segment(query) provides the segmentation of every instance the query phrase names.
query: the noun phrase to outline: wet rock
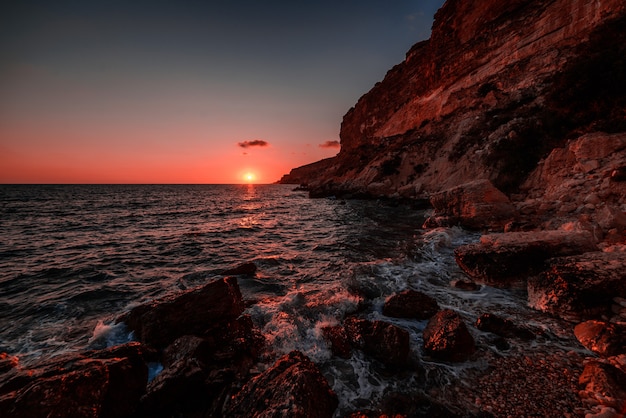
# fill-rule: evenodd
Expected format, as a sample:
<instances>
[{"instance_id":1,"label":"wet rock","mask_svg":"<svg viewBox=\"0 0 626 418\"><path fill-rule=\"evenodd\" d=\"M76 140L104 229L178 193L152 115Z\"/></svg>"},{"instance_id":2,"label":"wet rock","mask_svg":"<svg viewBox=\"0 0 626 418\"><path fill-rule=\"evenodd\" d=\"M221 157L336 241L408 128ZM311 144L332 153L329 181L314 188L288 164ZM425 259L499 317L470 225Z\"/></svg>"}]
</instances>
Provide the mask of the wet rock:
<instances>
[{"instance_id":1,"label":"wet rock","mask_svg":"<svg viewBox=\"0 0 626 418\"><path fill-rule=\"evenodd\" d=\"M402 367L410 365L410 342L409 335L407 331L399 327L387 322L377 320L373 321L354 317L350 317L345 320L344 325L348 338L353 345L384 364L393 367Z\"/></svg>"},{"instance_id":2,"label":"wet rock","mask_svg":"<svg viewBox=\"0 0 626 418\"><path fill-rule=\"evenodd\" d=\"M611 407L621 411L626 405L626 373L611 365L597 361L590 361L586 365L579 379L579 386L581 389L581 397L595 400L601 405Z\"/></svg>"},{"instance_id":3,"label":"wet rock","mask_svg":"<svg viewBox=\"0 0 626 418\"><path fill-rule=\"evenodd\" d=\"M141 409L144 416L155 416L180 414L218 416L230 393L244 384L250 378L250 370L257 360L262 346L262 338L255 330L249 316L243 315L227 327L216 329L211 335L202 337L188 335L178 338L163 351L161 361L164 367L163 371L147 386L146 395L142 398Z\"/></svg>"},{"instance_id":4,"label":"wet rock","mask_svg":"<svg viewBox=\"0 0 626 418\"><path fill-rule=\"evenodd\" d=\"M516 210L506 195L496 188L487 180L477 180L431 195L431 203L435 210L432 217L425 222L427 227L460 225L472 229L489 229L502 230L506 224L515 218Z\"/></svg>"},{"instance_id":5,"label":"wet rock","mask_svg":"<svg viewBox=\"0 0 626 418\"><path fill-rule=\"evenodd\" d=\"M19 363L19 359L17 357L9 355L9 354L5 352L1 352L3 353L0 353L0 374L4 373L17 367Z\"/></svg>"},{"instance_id":6,"label":"wet rock","mask_svg":"<svg viewBox=\"0 0 626 418\"><path fill-rule=\"evenodd\" d=\"M272 367L252 379L231 399L224 412L224 416L233 417L272 417L319 418L332 417L338 403L336 396L319 370L305 355L297 351L293 351L278 360Z\"/></svg>"},{"instance_id":7,"label":"wet rock","mask_svg":"<svg viewBox=\"0 0 626 418\"><path fill-rule=\"evenodd\" d=\"M480 316L476 322L476 328L482 331L490 332L505 338L518 338L524 340L530 340L535 339L535 334L531 331L523 326L519 326L509 319L502 318L494 314L487 313Z\"/></svg>"},{"instance_id":8,"label":"wet rock","mask_svg":"<svg viewBox=\"0 0 626 418\"><path fill-rule=\"evenodd\" d=\"M247 262L230 269L224 270L221 274L225 276L236 275L254 275L257 270L257 266L251 262Z\"/></svg>"},{"instance_id":9,"label":"wet rock","mask_svg":"<svg viewBox=\"0 0 626 418\"><path fill-rule=\"evenodd\" d=\"M439 311L439 306L435 299L421 292L409 289L393 295L386 300L383 309L383 314L390 317L401 318L428 319Z\"/></svg>"},{"instance_id":10,"label":"wet rock","mask_svg":"<svg viewBox=\"0 0 626 418\"><path fill-rule=\"evenodd\" d=\"M40 363L27 370L22 370L0 376L0 409L7 417L131 417L136 412L140 398L145 390L148 374L147 367L144 361L144 347L137 343L131 343L126 345L103 350L60 356Z\"/></svg>"},{"instance_id":11,"label":"wet rock","mask_svg":"<svg viewBox=\"0 0 626 418\"><path fill-rule=\"evenodd\" d=\"M452 281L451 286L457 289L468 291L475 291L480 289L480 285L476 284L476 283L469 280L461 279Z\"/></svg>"},{"instance_id":12,"label":"wet rock","mask_svg":"<svg viewBox=\"0 0 626 418\"><path fill-rule=\"evenodd\" d=\"M330 345L332 353L336 356L344 358L350 358L352 352L349 340L344 327L340 325L334 326L328 326L322 328L322 333L325 339Z\"/></svg>"},{"instance_id":13,"label":"wet rock","mask_svg":"<svg viewBox=\"0 0 626 418\"><path fill-rule=\"evenodd\" d=\"M447 309L439 312L431 318L423 332L424 346L424 351L429 355L436 358L447 361L459 362L467 360L475 351L475 343L473 338L462 319L456 312Z\"/></svg>"},{"instance_id":14,"label":"wet rock","mask_svg":"<svg viewBox=\"0 0 626 418\"><path fill-rule=\"evenodd\" d=\"M576 256L554 258L549 261L546 271L528 280L528 289L529 305L536 309L554 314L569 319L598 319L605 315L610 315L612 300L615 296L626 297L626 253L620 252L592 252Z\"/></svg>"},{"instance_id":15,"label":"wet rock","mask_svg":"<svg viewBox=\"0 0 626 418\"><path fill-rule=\"evenodd\" d=\"M581 344L586 348L604 357L613 356L626 353L626 327L602 321L590 320L579 324L574 329L574 334Z\"/></svg>"},{"instance_id":16,"label":"wet rock","mask_svg":"<svg viewBox=\"0 0 626 418\"><path fill-rule=\"evenodd\" d=\"M134 333L137 339L158 348L164 348L178 338L185 335L209 335L217 328L226 327L243 313L244 306L240 290L236 278L229 277L211 282L202 287L133 308L128 314L121 318Z\"/></svg>"},{"instance_id":17,"label":"wet rock","mask_svg":"<svg viewBox=\"0 0 626 418\"><path fill-rule=\"evenodd\" d=\"M581 254L586 252L598 250L592 235L586 231L573 231L556 230L552 231L516 232L492 234L482 236L479 243L464 245L455 249L455 258L458 265L473 279L493 285L508 286L527 279L531 275L536 274L545 269L545 260L554 257Z\"/></svg>"}]
</instances>

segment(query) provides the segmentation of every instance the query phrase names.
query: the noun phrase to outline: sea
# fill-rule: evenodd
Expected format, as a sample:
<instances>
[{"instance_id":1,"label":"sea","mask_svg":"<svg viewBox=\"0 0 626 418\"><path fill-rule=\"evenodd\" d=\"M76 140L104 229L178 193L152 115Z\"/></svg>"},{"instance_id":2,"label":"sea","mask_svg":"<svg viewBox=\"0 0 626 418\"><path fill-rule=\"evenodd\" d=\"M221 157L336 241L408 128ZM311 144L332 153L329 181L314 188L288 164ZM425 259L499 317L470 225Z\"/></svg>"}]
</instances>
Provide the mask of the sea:
<instances>
[{"instance_id":1,"label":"sea","mask_svg":"<svg viewBox=\"0 0 626 418\"><path fill-rule=\"evenodd\" d=\"M465 277L454 261L453 248L479 240L479 234L458 227L427 229L421 228L429 212L406 203L384 200L310 199L306 192L294 190L292 185L0 185L0 351L15 355L25 367L42 358L73 351L104 347L130 341L134 336L114 320L139 304L200 286L220 277L222 271L250 261L259 268L254 276L240 276L238 282L248 306L247 311L268 342L260 369L270 366L277 357L296 349L308 355L320 368L341 400L337 415L372 405L388 392L409 387L429 388L463 377L464 372L488 367L481 359L453 365L430 360L421 353L423 321L388 318L381 313L385 298L408 287L432 295L442 308L456 309L471 326L482 313L495 313L543 331L560 345L564 326L527 308L524 289L498 289L482 285L475 292L458 289L450 284ZM371 320L379 319L399 325L410 332L412 355L420 361L421 372L393 374L358 350L348 359L333 357L321 331L324 326L340 324L345 316L356 313ZM477 340L483 337L477 329L469 327Z\"/></svg>"}]
</instances>

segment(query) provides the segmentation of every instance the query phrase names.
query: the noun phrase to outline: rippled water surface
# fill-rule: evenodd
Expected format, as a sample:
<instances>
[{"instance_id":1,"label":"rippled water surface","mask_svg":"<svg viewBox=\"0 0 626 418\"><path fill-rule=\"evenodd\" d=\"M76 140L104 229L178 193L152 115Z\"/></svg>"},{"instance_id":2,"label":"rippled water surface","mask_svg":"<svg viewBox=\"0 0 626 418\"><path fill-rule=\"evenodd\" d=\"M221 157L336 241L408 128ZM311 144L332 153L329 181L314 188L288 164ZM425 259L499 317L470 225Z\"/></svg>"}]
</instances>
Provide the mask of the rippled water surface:
<instances>
[{"instance_id":1,"label":"rippled water surface","mask_svg":"<svg viewBox=\"0 0 626 418\"><path fill-rule=\"evenodd\" d=\"M442 307L451 307L473 322L480 313L496 311L518 316L532 325L534 316L525 306L524 295L485 287L473 293L450 288L450 282L463 276L451 256L454 246L477 240L478 236L456 228L422 231L424 213L410 207L374 201L343 201L331 199L311 199L287 185L246 186L209 185L171 186L112 185L36 186L0 186L0 350L19 355L26 364L30 359L93 346L94 340L104 336L111 342L124 338L123 331L111 326L112 320L136 304L203 284L219 276L222 270L250 260L259 267L255 277L240 277L239 283L245 298L254 302L247 310L268 341L267 365L277 356L297 348L309 355L322 369L340 398L340 411L366 405L394 385L416 385L414 374L392 378L360 353L347 360L333 358L321 334L321 327L340 323L343 317L358 310L365 317L393 322L410 331L412 350L419 358L423 322L382 318L383 299L397 291L412 287L436 297ZM426 370L444 370L443 375L458 375L460 369L424 362ZM458 367L481 367L471 364Z\"/></svg>"}]
</instances>

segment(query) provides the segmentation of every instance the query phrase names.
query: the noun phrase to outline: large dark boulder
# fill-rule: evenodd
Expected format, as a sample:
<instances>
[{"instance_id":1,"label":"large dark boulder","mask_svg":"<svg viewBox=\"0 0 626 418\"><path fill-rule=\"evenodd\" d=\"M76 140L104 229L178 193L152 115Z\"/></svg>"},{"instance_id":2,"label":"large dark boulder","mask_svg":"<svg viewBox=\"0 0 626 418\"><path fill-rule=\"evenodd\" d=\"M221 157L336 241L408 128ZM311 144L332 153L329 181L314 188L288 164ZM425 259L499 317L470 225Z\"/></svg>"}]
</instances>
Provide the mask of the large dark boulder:
<instances>
[{"instance_id":1,"label":"large dark boulder","mask_svg":"<svg viewBox=\"0 0 626 418\"><path fill-rule=\"evenodd\" d=\"M591 234L585 231L573 231L556 230L552 231L514 232L485 235L481 237L480 242L461 246L454 251L457 264L473 279L492 285L507 286L520 282L524 282L529 276L537 274L545 269L545 261L550 258L563 256L576 255L591 251L597 251L598 249Z\"/></svg>"},{"instance_id":2,"label":"large dark boulder","mask_svg":"<svg viewBox=\"0 0 626 418\"><path fill-rule=\"evenodd\" d=\"M231 399L224 412L224 416L235 418L240 417L282 417L305 418L323 418L332 417L334 412L338 405L338 399L319 370L305 355L297 351L293 351L278 360L272 367L252 379L236 394Z\"/></svg>"},{"instance_id":3,"label":"large dark boulder","mask_svg":"<svg viewBox=\"0 0 626 418\"><path fill-rule=\"evenodd\" d=\"M333 326L327 326L322 328L322 332L323 336L330 346L332 353L337 356L344 358L350 358L352 353L351 345L344 327L340 325Z\"/></svg>"},{"instance_id":4,"label":"large dark boulder","mask_svg":"<svg viewBox=\"0 0 626 418\"><path fill-rule=\"evenodd\" d=\"M475 351L475 344L474 339L470 333L461 317L454 311L447 309L439 312L431 318L423 332L424 348L425 353L435 358L447 361L458 362L467 360Z\"/></svg>"},{"instance_id":5,"label":"large dark boulder","mask_svg":"<svg viewBox=\"0 0 626 418\"><path fill-rule=\"evenodd\" d=\"M372 357L388 366L395 367L405 367L410 365L410 338L407 331L393 324L383 321L376 320L372 321L355 317L349 317L344 321L344 325L348 338L353 345Z\"/></svg>"},{"instance_id":6,"label":"large dark boulder","mask_svg":"<svg viewBox=\"0 0 626 418\"><path fill-rule=\"evenodd\" d=\"M145 358L145 348L137 342L103 350L63 355L40 363L26 370L16 368L9 372L0 375L0 410L3 416L18 417L93 417L106 418L135 416L141 397L145 390L148 374Z\"/></svg>"},{"instance_id":7,"label":"large dark boulder","mask_svg":"<svg viewBox=\"0 0 626 418\"><path fill-rule=\"evenodd\" d=\"M547 312L569 319L597 319L604 315L610 315L613 297L626 297L626 252L592 252L576 256L556 258L549 260L547 270L537 276L529 279L528 284L529 305L536 309Z\"/></svg>"},{"instance_id":8,"label":"large dark boulder","mask_svg":"<svg viewBox=\"0 0 626 418\"><path fill-rule=\"evenodd\" d=\"M435 299L421 292L409 289L393 295L386 300L383 309L383 314L387 316L398 318L408 318L421 320L428 319L439 311L439 306Z\"/></svg>"},{"instance_id":9,"label":"large dark boulder","mask_svg":"<svg viewBox=\"0 0 626 418\"><path fill-rule=\"evenodd\" d=\"M178 338L185 335L208 335L214 332L216 328L227 327L243 313L244 305L239 287L236 278L227 277L209 283L202 287L133 308L128 314L121 318L134 333L137 339L158 348L164 348Z\"/></svg>"},{"instance_id":10,"label":"large dark boulder","mask_svg":"<svg viewBox=\"0 0 626 418\"><path fill-rule=\"evenodd\" d=\"M141 409L144 416L168 416L179 414L194 416L199 415L218 416L230 394L245 383L250 377L250 370L257 360L263 341L254 328L249 316L245 315L230 323L229 327L216 329L210 336L198 336L188 335L178 338L163 351L161 358L164 369L147 387L146 394L142 399Z\"/></svg>"}]
</instances>

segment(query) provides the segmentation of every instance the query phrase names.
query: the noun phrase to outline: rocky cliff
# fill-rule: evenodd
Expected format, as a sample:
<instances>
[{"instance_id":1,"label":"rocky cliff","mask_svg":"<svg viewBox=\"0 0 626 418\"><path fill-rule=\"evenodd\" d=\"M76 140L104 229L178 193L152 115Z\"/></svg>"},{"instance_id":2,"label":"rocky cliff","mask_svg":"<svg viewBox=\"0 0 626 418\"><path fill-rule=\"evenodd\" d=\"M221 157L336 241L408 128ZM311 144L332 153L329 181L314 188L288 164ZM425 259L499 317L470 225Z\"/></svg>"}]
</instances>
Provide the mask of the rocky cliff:
<instances>
[{"instance_id":1,"label":"rocky cliff","mask_svg":"<svg viewBox=\"0 0 626 418\"><path fill-rule=\"evenodd\" d=\"M434 193L478 179L486 179L509 196L539 195L548 185L540 164L555 149L565 149L584 135L595 144L605 143L607 135L626 131L626 3L622 0L515 0L504 2L493 0L448 0L436 14L430 39L414 45L403 62L391 69L344 117L341 128L341 152L334 158L293 170L281 182L307 183L313 195L353 195L417 197ZM625 165L623 145L609 151L610 161L595 161L611 165L612 169ZM608 176L601 166L581 168L572 160L570 177L578 174Z\"/></svg>"}]
</instances>

